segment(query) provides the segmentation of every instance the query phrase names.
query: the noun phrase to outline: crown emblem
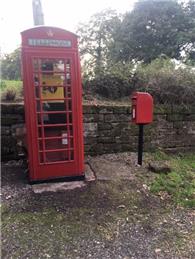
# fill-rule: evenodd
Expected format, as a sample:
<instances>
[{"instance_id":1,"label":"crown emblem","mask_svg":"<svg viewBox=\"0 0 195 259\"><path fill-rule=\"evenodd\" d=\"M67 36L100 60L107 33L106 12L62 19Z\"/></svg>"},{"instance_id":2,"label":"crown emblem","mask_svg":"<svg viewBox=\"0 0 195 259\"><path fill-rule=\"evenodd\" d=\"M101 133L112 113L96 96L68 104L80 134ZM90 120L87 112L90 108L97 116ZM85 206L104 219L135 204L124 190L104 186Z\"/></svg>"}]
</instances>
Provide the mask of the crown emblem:
<instances>
[{"instance_id":1,"label":"crown emblem","mask_svg":"<svg viewBox=\"0 0 195 259\"><path fill-rule=\"evenodd\" d=\"M49 37L53 37L54 34L50 29L47 33L47 34Z\"/></svg>"}]
</instances>

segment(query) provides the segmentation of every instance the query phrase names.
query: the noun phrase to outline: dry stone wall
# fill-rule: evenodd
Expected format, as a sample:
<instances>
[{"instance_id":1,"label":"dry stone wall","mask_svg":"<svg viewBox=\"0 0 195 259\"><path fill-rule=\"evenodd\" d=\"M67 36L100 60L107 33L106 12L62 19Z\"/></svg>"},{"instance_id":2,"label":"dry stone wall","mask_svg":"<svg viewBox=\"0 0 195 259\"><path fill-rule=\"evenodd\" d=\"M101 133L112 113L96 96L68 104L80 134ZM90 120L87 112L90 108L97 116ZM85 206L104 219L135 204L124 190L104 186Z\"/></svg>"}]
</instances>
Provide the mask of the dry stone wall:
<instances>
[{"instance_id":1,"label":"dry stone wall","mask_svg":"<svg viewBox=\"0 0 195 259\"><path fill-rule=\"evenodd\" d=\"M138 135L138 127L130 122L131 118L131 114L130 107L126 106L103 106L84 105L83 108L84 134L85 154L93 155L116 152L134 151L137 149ZM195 108L188 109L178 108L171 109L169 108L162 107L155 110L154 117L154 122L150 125L146 125L144 129L144 151L154 151L159 148L171 151L195 151ZM2 112L1 117L1 136L2 158L3 160L16 159L20 158L20 154L24 154L24 140L25 130L24 109L23 104L2 104L1 108Z\"/></svg>"}]
</instances>

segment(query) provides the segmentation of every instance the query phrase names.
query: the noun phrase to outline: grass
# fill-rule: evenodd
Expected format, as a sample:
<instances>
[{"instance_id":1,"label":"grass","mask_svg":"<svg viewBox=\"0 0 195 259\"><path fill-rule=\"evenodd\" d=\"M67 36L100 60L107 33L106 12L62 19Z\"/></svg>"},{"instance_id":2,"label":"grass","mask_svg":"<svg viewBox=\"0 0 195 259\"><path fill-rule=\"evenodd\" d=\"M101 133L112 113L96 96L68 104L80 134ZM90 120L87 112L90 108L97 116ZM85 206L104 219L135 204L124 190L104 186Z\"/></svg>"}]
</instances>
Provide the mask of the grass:
<instances>
[{"instance_id":1,"label":"grass","mask_svg":"<svg viewBox=\"0 0 195 259\"><path fill-rule=\"evenodd\" d=\"M191 154L192 155L181 155L173 158L168 161L173 169L172 172L167 175L163 174L158 175L153 181L151 184L150 189L153 193L159 194L165 192L163 193L167 193L170 198L174 201L174 203L180 206L189 207L195 207L195 155Z\"/></svg>"},{"instance_id":2,"label":"grass","mask_svg":"<svg viewBox=\"0 0 195 259\"><path fill-rule=\"evenodd\" d=\"M22 91L23 93L22 81L10 80L3 80L0 82L1 98L4 101L13 101L18 100L22 98L23 98L23 96ZM12 95L16 96L10 99L9 100L10 95Z\"/></svg>"},{"instance_id":3,"label":"grass","mask_svg":"<svg viewBox=\"0 0 195 259\"><path fill-rule=\"evenodd\" d=\"M21 89L22 87L22 81L18 80L2 80L0 85L1 89L2 90L6 89L8 87L15 87L17 89Z\"/></svg>"},{"instance_id":4,"label":"grass","mask_svg":"<svg viewBox=\"0 0 195 259\"><path fill-rule=\"evenodd\" d=\"M161 150L159 150L154 153L152 153L152 159L156 161L165 161L166 159L166 161L171 159L171 157L167 154Z\"/></svg>"}]
</instances>

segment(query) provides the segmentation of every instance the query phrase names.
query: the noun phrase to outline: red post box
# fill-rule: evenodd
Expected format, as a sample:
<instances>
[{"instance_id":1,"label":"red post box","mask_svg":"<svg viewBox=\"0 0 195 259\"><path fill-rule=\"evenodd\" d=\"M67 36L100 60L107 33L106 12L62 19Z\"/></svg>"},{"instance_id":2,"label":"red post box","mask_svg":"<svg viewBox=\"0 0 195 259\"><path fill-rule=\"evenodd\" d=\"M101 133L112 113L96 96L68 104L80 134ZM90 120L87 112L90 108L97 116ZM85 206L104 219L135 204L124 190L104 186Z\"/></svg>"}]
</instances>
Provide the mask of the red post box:
<instances>
[{"instance_id":1,"label":"red post box","mask_svg":"<svg viewBox=\"0 0 195 259\"><path fill-rule=\"evenodd\" d=\"M142 92L135 92L132 97L132 122L138 124L148 124L152 122L153 120L153 100L152 96L148 93Z\"/></svg>"},{"instance_id":2,"label":"red post box","mask_svg":"<svg viewBox=\"0 0 195 259\"><path fill-rule=\"evenodd\" d=\"M29 169L29 177L32 182L43 180L66 177L84 176L84 158L83 137L82 114L82 97L81 82L80 63L77 42L77 35L59 28L40 26L22 32L22 62L23 74L24 96L28 151Z\"/></svg>"},{"instance_id":3,"label":"red post box","mask_svg":"<svg viewBox=\"0 0 195 259\"><path fill-rule=\"evenodd\" d=\"M148 93L142 92L135 92L132 96L132 122L139 125L139 129L138 148L138 164L141 165L142 165L143 145L143 141L144 125L147 124L151 123L153 120L153 100L152 96Z\"/></svg>"}]
</instances>

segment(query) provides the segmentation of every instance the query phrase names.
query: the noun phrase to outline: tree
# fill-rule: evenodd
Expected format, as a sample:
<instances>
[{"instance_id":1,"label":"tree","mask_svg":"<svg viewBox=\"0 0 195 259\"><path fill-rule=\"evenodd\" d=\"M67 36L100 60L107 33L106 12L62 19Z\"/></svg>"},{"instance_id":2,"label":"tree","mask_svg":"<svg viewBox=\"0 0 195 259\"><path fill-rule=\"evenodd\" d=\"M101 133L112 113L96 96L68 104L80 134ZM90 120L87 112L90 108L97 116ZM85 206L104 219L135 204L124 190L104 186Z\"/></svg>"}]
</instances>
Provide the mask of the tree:
<instances>
[{"instance_id":1,"label":"tree","mask_svg":"<svg viewBox=\"0 0 195 259\"><path fill-rule=\"evenodd\" d=\"M1 68L2 78L4 79L13 80L17 80L21 79L21 52L20 47L13 52L9 54L6 54L2 57L1 62Z\"/></svg>"},{"instance_id":2,"label":"tree","mask_svg":"<svg viewBox=\"0 0 195 259\"><path fill-rule=\"evenodd\" d=\"M188 64L194 65L195 63L195 1L193 0L191 0L186 3L185 1L182 5L184 11L186 16L188 19L188 23L189 25L187 29L188 29L188 34L187 32L188 37L188 41L183 50L185 54L182 60Z\"/></svg>"},{"instance_id":3,"label":"tree","mask_svg":"<svg viewBox=\"0 0 195 259\"><path fill-rule=\"evenodd\" d=\"M140 0L135 5L133 11L126 14L122 22L120 29L116 35L112 49L113 57L117 60L123 60L126 62L130 60L143 61L147 63L163 54L171 58L181 59L181 50L185 51L189 50L189 45L194 44L194 32L195 24L193 16L194 16L194 9L193 1L184 7L184 5L180 4L175 0L166 1L152 0Z\"/></svg>"},{"instance_id":4,"label":"tree","mask_svg":"<svg viewBox=\"0 0 195 259\"><path fill-rule=\"evenodd\" d=\"M88 71L92 74L100 74L104 69L107 63L109 48L110 45L113 40L112 34L120 24L120 20L116 13L116 11L108 9L94 15L91 18L87 24L80 24L77 30L77 33L80 37L80 50L81 58L84 58L84 65Z\"/></svg>"}]
</instances>

